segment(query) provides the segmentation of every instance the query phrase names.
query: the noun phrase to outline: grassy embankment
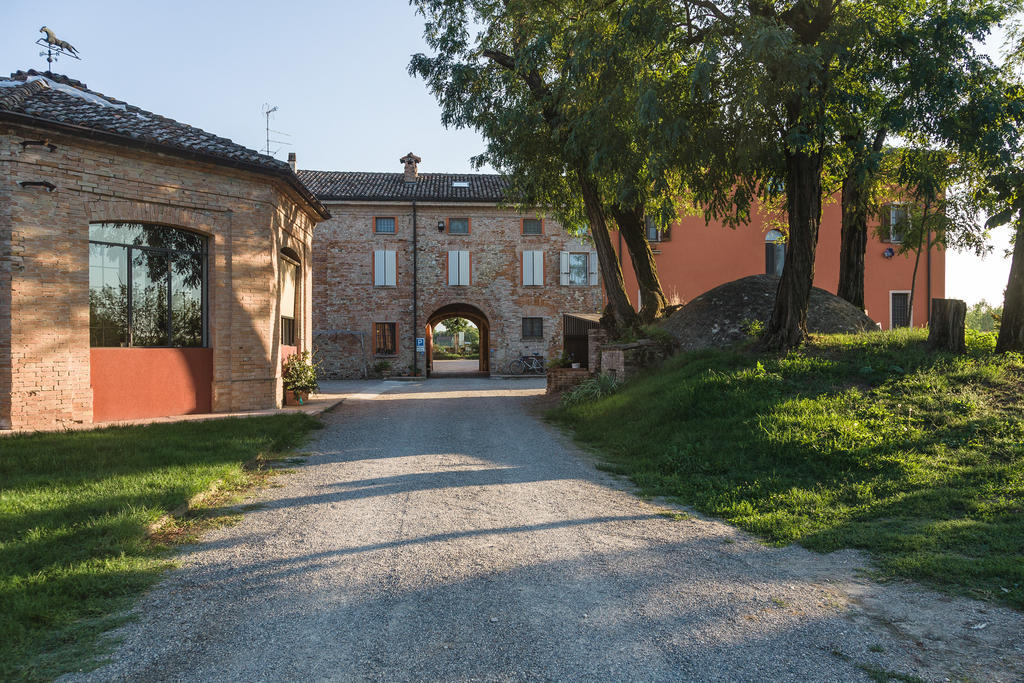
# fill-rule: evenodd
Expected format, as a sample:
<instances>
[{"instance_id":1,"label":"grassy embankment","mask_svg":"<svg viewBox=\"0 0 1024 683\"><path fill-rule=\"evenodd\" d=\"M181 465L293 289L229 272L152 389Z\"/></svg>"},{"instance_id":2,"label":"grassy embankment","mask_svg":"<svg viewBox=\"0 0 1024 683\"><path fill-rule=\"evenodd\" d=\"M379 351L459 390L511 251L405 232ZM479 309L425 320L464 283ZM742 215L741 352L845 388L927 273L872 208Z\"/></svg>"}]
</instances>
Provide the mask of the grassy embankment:
<instances>
[{"instance_id":1,"label":"grassy embankment","mask_svg":"<svg viewBox=\"0 0 1024 683\"><path fill-rule=\"evenodd\" d=\"M555 411L553 416L606 456L605 469L627 475L647 494L667 496L780 544L797 542L817 552L856 547L871 553L881 575L914 579L948 590L1024 608L1024 360L1018 355L993 355L994 337L972 335L968 356L928 353L922 331L820 337L798 353L762 356L743 350L680 353L655 373L635 380L605 399Z\"/></svg>"},{"instance_id":2,"label":"grassy embankment","mask_svg":"<svg viewBox=\"0 0 1024 683\"><path fill-rule=\"evenodd\" d=\"M302 443L319 421L300 414L262 418L218 420L0 438L0 680L52 678L62 672L88 665L102 649L100 634L123 620L122 611L170 565L168 549L203 528L232 521L238 513L217 508L236 500L239 492L267 479L263 464L280 458ZM169 519L164 516L192 501L187 512ZM153 523L166 521L154 535L150 533Z\"/></svg>"}]
</instances>

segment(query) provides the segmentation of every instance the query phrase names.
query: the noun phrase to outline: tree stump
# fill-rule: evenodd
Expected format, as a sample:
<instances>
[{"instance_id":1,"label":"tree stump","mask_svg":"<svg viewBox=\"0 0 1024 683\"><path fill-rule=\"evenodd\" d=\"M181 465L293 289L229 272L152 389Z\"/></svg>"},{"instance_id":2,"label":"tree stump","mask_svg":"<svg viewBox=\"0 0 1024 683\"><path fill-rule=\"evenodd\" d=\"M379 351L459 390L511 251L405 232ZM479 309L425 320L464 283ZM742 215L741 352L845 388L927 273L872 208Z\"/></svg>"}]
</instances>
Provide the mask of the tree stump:
<instances>
[{"instance_id":1,"label":"tree stump","mask_svg":"<svg viewBox=\"0 0 1024 683\"><path fill-rule=\"evenodd\" d=\"M945 350L960 353L965 352L965 332L966 304L963 300L934 298L931 302L931 311L929 325L928 347L932 350Z\"/></svg>"}]
</instances>

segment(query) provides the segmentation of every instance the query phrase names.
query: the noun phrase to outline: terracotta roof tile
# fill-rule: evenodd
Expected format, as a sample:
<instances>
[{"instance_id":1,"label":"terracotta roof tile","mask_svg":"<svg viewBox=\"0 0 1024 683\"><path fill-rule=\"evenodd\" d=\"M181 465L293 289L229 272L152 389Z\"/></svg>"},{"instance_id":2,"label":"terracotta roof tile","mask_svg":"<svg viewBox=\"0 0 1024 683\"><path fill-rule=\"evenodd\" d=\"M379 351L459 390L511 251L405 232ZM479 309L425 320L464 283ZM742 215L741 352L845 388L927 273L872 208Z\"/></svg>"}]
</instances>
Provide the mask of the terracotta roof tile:
<instances>
[{"instance_id":1,"label":"terracotta roof tile","mask_svg":"<svg viewBox=\"0 0 1024 683\"><path fill-rule=\"evenodd\" d=\"M298 170L298 177L320 201L425 201L498 203L504 199L508 183L505 177L494 174L464 174L420 173L416 182L405 182L403 173L388 173ZM459 187L454 183L468 183L468 187Z\"/></svg>"}]
</instances>

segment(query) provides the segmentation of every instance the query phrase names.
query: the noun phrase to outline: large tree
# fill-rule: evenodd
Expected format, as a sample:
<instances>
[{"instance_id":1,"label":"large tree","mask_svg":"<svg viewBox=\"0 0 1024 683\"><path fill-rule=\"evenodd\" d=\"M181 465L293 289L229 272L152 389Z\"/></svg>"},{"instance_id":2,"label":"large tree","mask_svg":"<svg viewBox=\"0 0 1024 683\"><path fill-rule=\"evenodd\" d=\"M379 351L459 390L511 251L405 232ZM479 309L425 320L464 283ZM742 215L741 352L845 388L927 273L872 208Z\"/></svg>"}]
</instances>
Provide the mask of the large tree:
<instances>
[{"instance_id":1,"label":"large tree","mask_svg":"<svg viewBox=\"0 0 1024 683\"><path fill-rule=\"evenodd\" d=\"M911 3L904 0L881 0L872 8L863 3L861 19L869 39L853 43L843 56L843 78L837 90L838 118L841 128L839 170L841 178L842 221L838 296L864 308L864 260L872 202L880 191L891 189L880 175L886 138L933 139L946 113L956 111L969 92L990 79L995 71L988 57L978 53L977 44L1019 4L1014 0L981 0L954 3L938 0Z\"/></svg>"},{"instance_id":2,"label":"large tree","mask_svg":"<svg viewBox=\"0 0 1024 683\"><path fill-rule=\"evenodd\" d=\"M638 320L625 291L621 268L610 237L607 209L585 145L580 143L579 110L573 91L576 80L571 70L572 31L595 16L585 3L546 3L538 0L510 3L494 0L412 0L426 20L425 39L435 55L414 55L409 71L423 78L441 106L443 124L478 129L486 143L486 150L474 160L478 165L490 164L510 177L513 200L520 205L537 205L550 209L568 230L590 234L597 255L607 301L603 323L614 333L637 327Z\"/></svg>"},{"instance_id":3,"label":"large tree","mask_svg":"<svg viewBox=\"0 0 1024 683\"><path fill-rule=\"evenodd\" d=\"M698 115L693 106L713 109L719 105L713 98L678 97L689 90L688 77L694 61L686 59L717 19L715 10L694 6L681 22L681 5L665 0L623 0L601 3L578 0L524 0L514 3L497 0L412 0L427 20L425 36L435 56L415 55L409 69L424 78L442 106L444 124L474 127L483 134L487 147L476 163L488 163L510 176L517 202L548 207L570 231L588 228L598 254L608 302L606 324L620 330L657 319L667 305L647 235L649 223L663 229L678 217L685 199L680 164L698 165L699 143L688 120ZM620 265L607 231L613 222L622 237L640 287L642 306L638 317L631 308L623 286Z\"/></svg>"}]
</instances>

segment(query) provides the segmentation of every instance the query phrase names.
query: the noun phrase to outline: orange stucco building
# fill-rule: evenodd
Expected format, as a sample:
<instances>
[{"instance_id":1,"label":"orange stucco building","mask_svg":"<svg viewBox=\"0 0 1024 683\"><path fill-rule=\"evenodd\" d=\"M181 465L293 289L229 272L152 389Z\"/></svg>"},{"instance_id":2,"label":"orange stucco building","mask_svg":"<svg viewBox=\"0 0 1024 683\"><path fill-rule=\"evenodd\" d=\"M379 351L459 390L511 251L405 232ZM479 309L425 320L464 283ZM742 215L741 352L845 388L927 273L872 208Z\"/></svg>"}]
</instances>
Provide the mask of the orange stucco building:
<instances>
[{"instance_id":1,"label":"orange stucco building","mask_svg":"<svg viewBox=\"0 0 1024 683\"><path fill-rule=\"evenodd\" d=\"M673 224L668 232L656 236L649 230L661 282L666 295L673 301L686 302L719 285L746 276L768 272L780 261L784 262L784 244L774 242L781 234L771 229L764 213L755 211L749 224L732 230L715 221L708 224L700 217L687 216ZM865 258L865 312L884 329L909 324L920 326L927 323L929 298L943 298L945 294L945 251L936 246L921 253L912 316L907 320L907 307L913 277L914 253L899 255L898 235L894 235L896 242L879 240L877 220L869 225L869 235ZM816 256L814 286L835 293L838 285L841 232L841 206L836 196L824 206ZM627 291L633 303L639 305L639 291L627 251L621 237L612 236L622 262Z\"/></svg>"}]
</instances>

